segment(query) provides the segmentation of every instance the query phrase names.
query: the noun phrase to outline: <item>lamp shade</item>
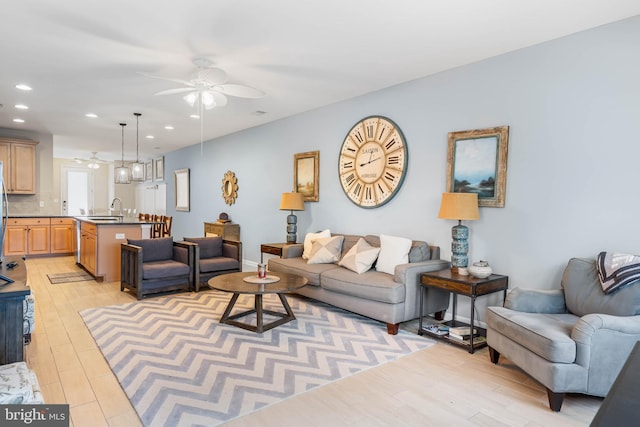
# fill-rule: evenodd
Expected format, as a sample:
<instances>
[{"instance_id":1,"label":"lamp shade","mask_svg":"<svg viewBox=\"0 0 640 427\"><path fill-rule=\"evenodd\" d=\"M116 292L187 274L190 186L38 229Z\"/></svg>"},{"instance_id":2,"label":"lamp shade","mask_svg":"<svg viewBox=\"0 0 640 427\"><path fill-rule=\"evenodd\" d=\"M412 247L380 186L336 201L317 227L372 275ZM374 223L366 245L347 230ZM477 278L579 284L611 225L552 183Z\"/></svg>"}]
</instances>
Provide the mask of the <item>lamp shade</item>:
<instances>
[{"instance_id":1,"label":"lamp shade","mask_svg":"<svg viewBox=\"0 0 640 427\"><path fill-rule=\"evenodd\" d=\"M282 195L280 206L280 210L300 211L304 211L304 199L302 193L292 192L284 193Z\"/></svg>"},{"instance_id":2,"label":"lamp shade","mask_svg":"<svg viewBox=\"0 0 640 427\"><path fill-rule=\"evenodd\" d=\"M442 219L463 220L475 220L479 219L478 196L476 193L443 193L442 198L441 205L438 217Z\"/></svg>"}]
</instances>

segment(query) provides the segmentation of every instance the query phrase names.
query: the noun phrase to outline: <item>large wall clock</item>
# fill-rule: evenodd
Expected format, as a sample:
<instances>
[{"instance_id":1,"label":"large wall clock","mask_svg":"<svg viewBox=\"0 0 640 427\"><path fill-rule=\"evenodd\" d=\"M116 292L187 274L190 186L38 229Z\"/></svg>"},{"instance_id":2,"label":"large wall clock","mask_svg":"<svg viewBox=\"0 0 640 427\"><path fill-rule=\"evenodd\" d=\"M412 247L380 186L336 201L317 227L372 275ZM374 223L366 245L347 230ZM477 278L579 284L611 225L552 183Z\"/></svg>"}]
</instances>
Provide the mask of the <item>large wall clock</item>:
<instances>
[{"instance_id":1,"label":"large wall clock","mask_svg":"<svg viewBox=\"0 0 640 427\"><path fill-rule=\"evenodd\" d=\"M342 188L349 199L355 204L364 208L375 208L383 205L391 200L399 190L406 174L408 153L404 136L398 126L388 118L380 116L371 116L363 119L354 125L345 137L339 156L339 176Z\"/></svg>"}]
</instances>

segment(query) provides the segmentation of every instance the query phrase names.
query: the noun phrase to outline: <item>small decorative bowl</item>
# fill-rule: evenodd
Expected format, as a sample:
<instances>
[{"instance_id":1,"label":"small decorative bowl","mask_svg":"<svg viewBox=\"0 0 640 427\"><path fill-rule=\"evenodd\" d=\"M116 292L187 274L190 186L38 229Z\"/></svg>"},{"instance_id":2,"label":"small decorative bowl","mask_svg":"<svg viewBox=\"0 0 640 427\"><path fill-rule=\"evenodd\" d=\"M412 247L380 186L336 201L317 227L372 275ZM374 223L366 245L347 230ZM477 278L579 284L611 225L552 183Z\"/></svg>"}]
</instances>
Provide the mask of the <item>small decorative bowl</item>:
<instances>
[{"instance_id":1,"label":"small decorative bowl","mask_svg":"<svg viewBox=\"0 0 640 427\"><path fill-rule=\"evenodd\" d=\"M486 261L479 261L468 267L469 273L474 277L482 279L488 277L492 274L492 269Z\"/></svg>"}]
</instances>

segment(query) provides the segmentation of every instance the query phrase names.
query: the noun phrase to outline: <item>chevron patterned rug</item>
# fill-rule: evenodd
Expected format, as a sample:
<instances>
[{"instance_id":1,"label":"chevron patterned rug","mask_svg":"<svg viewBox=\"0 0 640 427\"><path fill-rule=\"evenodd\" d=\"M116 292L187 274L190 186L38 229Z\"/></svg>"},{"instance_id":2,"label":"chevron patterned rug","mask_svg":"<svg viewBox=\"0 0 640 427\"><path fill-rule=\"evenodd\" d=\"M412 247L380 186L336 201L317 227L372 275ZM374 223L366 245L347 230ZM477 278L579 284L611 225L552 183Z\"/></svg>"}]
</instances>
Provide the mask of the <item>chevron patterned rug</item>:
<instances>
[{"instance_id":1,"label":"chevron patterned rug","mask_svg":"<svg viewBox=\"0 0 640 427\"><path fill-rule=\"evenodd\" d=\"M397 336L387 335L385 324L314 301L295 296L287 296L297 319L261 334L218 323L231 295L211 290L198 293L160 297L128 304L89 309L79 312L145 426L213 426L250 413L298 394L396 359L434 344L429 339L401 330ZM265 295L265 308L283 312L281 304L275 295ZM241 297L233 310L245 310L253 305L253 297Z\"/></svg>"}]
</instances>

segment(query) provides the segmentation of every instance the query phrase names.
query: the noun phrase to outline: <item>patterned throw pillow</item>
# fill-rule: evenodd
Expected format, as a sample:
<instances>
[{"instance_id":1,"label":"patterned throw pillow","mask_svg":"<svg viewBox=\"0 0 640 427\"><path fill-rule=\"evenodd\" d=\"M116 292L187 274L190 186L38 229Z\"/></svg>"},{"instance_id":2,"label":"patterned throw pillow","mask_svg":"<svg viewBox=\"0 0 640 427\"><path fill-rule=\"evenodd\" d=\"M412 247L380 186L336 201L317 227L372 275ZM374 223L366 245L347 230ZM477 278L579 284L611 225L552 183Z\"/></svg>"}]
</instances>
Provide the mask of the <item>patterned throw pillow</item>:
<instances>
[{"instance_id":1,"label":"patterned throw pillow","mask_svg":"<svg viewBox=\"0 0 640 427\"><path fill-rule=\"evenodd\" d=\"M597 257L596 265L598 274L603 290L605 294L610 294L618 290L627 285L640 280L640 256L627 254L615 253L601 252Z\"/></svg>"},{"instance_id":2,"label":"patterned throw pillow","mask_svg":"<svg viewBox=\"0 0 640 427\"><path fill-rule=\"evenodd\" d=\"M314 241L319 238L326 238L331 237L330 230L326 228L326 230L320 232L314 233L307 233L304 240L303 246L303 250L302 259L309 259L310 257L312 246Z\"/></svg>"},{"instance_id":3,"label":"patterned throw pillow","mask_svg":"<svg viewBox=\"0 0 640 427\"><path fill-rule=\"evenodd\" d=\"M361 274L369 270L377 258L380 251L380 249L369 244L361 237L356 244L348 251L340 261L339 265L344 267L359 274Z\"/></svg>"},{"instance_id":4,"label":"patterned throw pillow","mask_svg":"<svg viewBox=\"0 0 640 427\"><path fill-rule=\"evenodd\" d=\"M410 239L385 235L380 235L381 248L376 267L377 271L383 272L394 275L396 265L408 263L409 260L408 255L411 248L412 242Z\"/></svg>"},{"instance_id":5,"label":"patterned throw pillow","mask_svg":"<svg viewBox=\"0 0 640 427\"><path fill-rule=\"evenodd\" d=\"M344 236L335 236L335 237L319 238L314 241L311 250L310 257L307 262L309 264L324 264L337 262L340 258Z\"/></svg>"}]
</instances>

